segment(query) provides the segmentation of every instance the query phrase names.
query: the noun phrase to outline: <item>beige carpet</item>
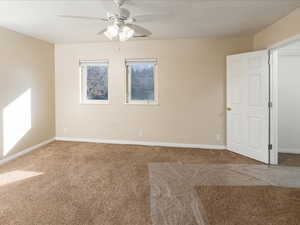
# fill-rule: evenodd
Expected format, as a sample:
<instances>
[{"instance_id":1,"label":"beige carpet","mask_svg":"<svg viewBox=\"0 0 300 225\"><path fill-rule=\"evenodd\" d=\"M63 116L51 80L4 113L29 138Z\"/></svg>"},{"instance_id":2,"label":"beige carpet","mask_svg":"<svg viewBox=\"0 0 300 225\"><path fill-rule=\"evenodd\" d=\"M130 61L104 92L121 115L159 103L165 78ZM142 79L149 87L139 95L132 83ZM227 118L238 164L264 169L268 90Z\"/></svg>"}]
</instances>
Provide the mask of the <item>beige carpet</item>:
<instances>
[{"instance_id":1,"label":"beige carpet","mask_svg":"<svg viewBox=\"0 0 300 225\"><path fill-rule=\"evenodd\" d=\"M0 225L147 225L151 225L150 204L150 190L148 170L148 164L153 162L196 163L256 163L251 160L226 151L192 150L184 149L102 144L62 142L54 142L43 148L0 167L0 176L7 176L13 172L18 174L19 180L11 182L8 181L0 186ZM33 176L29 177L32 172Z\"/></svg>"},{"instance_id":2,"label":"beige carpet","mask_svg":"<svg viewBox=\"0 0 300 225\"><path fill-rule=\"evenodd\" d=\"M278 156L279 165L290 166L300 167L300 154L295 154L283 153L279 153Z\"/></svg>"},{"instance_id":3,"label":"beige carpet","mask_svg":"<svg viewBox=\"0 0 300 225\"><path fill-rule=\"evenodd\" d=\"M296 225L300 224L300 189L269 186L201 186L196 188L209 224L210 225L287 225Z\"/></svg>"},{"instance_id":4,"label":"beige carpet","mask_svg":"<svg viewBox=\"0 0 300 225\"><path fill-rule=\"evenodd\" d=\"M275 166L240 164L191 164L169 163L150 163L149 167L151 191L151 212L153 225L258 225L298 225L300 213L300 167Z\"/></svg>"},{"instance_id":5,"label":"beige carpet","mask_svg":"<svg viewBox=\"0 0 300 225\"><path fill-rule=\"evenodd\" d=\"M258 164L251 160L226 151L219 151L138 146L63 142L54 142L38 150L0 167L0 225L148 225L152 224L150 205L150 189L148 165L152 163L197 164Z\"/></svg>"}]
</instances>

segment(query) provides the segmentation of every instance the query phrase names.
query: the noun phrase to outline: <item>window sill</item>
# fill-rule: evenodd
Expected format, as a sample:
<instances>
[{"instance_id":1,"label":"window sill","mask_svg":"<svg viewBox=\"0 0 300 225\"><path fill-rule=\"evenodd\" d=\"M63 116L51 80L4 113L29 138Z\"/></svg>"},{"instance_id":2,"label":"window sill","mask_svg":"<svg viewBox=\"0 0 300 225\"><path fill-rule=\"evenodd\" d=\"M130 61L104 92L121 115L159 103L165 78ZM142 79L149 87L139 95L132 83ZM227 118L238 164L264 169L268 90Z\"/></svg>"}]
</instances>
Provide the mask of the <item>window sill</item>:
<instances>
[{"instance_id":1,"label":"window sill","mask_svg":"<svg viewBox=\"0 0 300 225\"><path fill-rule=\"evenodd\" d=\"M160 106L160 104L155 102L156 103L150 103L140 102L142 103L134 102L126 102L123 104L128 105L143 106Z\"/></svg>"},{"instance_id":2,"label":"window sill","mask_svg":"<svg viewBox=\"0 0 300 225\"><path fill-rule=\"evenodd\" d=\"M112 104L108 101L99 101L96 100L92 101L83 101L78 104L82 105L110 105Z\"/></svg>"}]
</instances>

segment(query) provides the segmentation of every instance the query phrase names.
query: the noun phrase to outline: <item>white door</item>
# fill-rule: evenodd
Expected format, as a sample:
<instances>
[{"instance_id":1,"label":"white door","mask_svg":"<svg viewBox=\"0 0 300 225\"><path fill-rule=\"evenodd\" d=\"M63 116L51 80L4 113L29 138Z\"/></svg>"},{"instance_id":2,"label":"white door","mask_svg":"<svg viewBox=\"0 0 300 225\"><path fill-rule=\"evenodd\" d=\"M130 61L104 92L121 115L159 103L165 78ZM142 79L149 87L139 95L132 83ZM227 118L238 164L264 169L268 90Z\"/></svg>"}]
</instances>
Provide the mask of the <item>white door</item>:
<instances>
[{"instance_id":1,"label":"white door","mask_svg":"<svg viewBox=\"0 0 300 225\"><path fill-rule=\"evenodd\" d=\"M269 142L269 79L268 51L265 50L261 51L229 56L227 58L227 148L232 151L265 163L269 163L269 152L268 148Z\"/></svg>"}]
</instances>

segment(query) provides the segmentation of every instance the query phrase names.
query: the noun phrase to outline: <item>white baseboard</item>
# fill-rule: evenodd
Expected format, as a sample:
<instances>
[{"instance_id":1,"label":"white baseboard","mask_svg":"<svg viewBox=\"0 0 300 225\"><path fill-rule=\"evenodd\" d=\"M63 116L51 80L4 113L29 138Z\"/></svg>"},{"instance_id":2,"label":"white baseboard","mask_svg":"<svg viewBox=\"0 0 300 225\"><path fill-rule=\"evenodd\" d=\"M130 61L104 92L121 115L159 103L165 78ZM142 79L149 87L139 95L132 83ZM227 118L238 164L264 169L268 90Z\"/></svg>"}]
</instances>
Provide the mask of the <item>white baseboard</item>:
<instances>
[{"instance_id":1,"label":"white baseboard","mask_svg":"<svg viewBox=\"0 0 300 225\"><path fill-rule=\"evenodd\" d=\"M1 165L17 158L21 156L29 153L40 148L41 147L42 147L50 143L56 139L54 138L47 140L40 143L36 145L25 149L12 155L10 155L0 160L0 165Z\"/></svg>"},{"instance_id":2,"label":"white baseboard","mask_svg":"<svg viewBox=\"0 0 300 225\"><path fill-rule=\"evenodd\" d=\"M213 145L193 144L174 143L160 142L154 142L134 141L117 140L107 139L87 138L80 138L60 137L56 137L55 140L61 141L82 142L102 143L111 144L119 144L134 145L155 146L168 147L187 148L208 149L220 150L224 150L227 148L223 145Z\"/></svg>"},{"instance_id":3,"label":"white baseboard","mask_svg":"<svg viewBox=\"0 0 300 225\"><path fill-rule=\"evenodd\" d=\"M296 154L300 154L300 148L298 149L283 148L279 148L278 151L280 153L287 153Z\"/></svg>"}]
</instances>

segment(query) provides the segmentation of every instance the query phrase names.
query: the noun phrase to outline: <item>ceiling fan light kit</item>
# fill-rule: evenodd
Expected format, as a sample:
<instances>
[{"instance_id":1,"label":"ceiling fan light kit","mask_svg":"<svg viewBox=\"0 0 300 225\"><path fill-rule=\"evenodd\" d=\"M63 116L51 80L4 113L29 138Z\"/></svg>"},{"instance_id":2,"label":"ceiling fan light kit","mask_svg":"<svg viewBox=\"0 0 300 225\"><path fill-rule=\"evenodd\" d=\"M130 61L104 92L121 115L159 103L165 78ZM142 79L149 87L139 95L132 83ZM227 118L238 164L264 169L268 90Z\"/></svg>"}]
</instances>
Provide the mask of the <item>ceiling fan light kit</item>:
<instances>
[{"instance_id":1,"label":"ceiling fan light kit","mask_svg":"<svg viewBox=\"0 0 300 225\"><path fill-rule=\"evenodd\" d=\"M120 0L113 0L117 8L117 13L112 13L108 12L107 14L107 18L84 17L82 16L62 15L59 17L82 19L97 20L105 22L108 24L107 28L97 33L100 35L104 34L108 39L113 40L117 40L123 42L135 37L147 37L151 35L152 33L148 30L138 25L134 24L132 24L136 22L136 18L130 17L130 13L129 9L121 8L124 3L124 1Z\"/></svg>"},{"instance_id":2,"label":"ceiling fan light kit","mask_svg":"<svg viewBox=\"0 0 300 225\"><path fill-rule=\"evenodd\" d=\"M118 40L123 42L128 40L132 38L134 36L135 32L134 30L129 27L125 25L119 26L121 25L115 24L108 26L108 27L104 33L106 37L110 39L111 40Z\"/></svg>"},{"instance_id":3,"label":"ceiling fan light kit","mask_svg":"<svg viewBox=\"0 0 300 225\"><path fill-rule=\"evenodd\" d=\"M122 41L126 41L130 39L134 36L135 31L129 27L128 26L124 26L121 28L121 32L119 32L119 40Z\"/></svg>"},{"instance_id":4,"label":"ceiling fan light kit","mask_svg":"<svg viewBox=\"0 0 300 225\"><path fill-rule=\"evenodd\" d=\"M115 25L112 25L108 27L104 33L106 36L107 37L111 40L114 40L119 34L119 26Z\"/></svg>"}]
</instances>

